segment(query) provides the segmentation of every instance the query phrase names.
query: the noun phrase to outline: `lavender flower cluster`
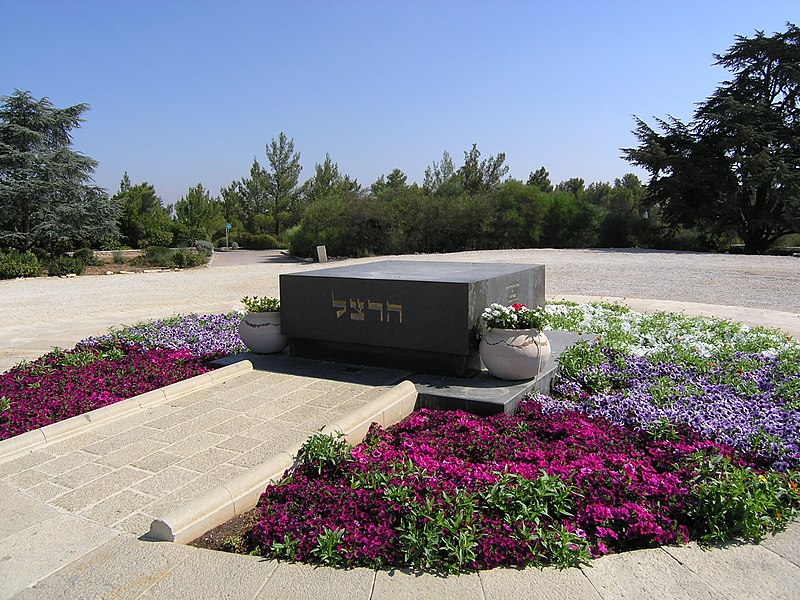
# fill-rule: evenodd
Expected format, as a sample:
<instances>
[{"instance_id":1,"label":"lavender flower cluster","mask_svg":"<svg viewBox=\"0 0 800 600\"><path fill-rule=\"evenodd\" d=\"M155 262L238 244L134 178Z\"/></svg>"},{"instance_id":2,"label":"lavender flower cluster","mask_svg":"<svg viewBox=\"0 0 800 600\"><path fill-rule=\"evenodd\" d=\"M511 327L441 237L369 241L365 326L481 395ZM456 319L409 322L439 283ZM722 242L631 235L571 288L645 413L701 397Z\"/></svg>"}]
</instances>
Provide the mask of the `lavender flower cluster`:
<instances>
[{"instance_id":1,"label":"lavender flower cluster","mask_svg":"<svg viewBox=\"0 0 800 600\"><path fill-rule=\"evenodd\" d=\"M105 335L85 340L80 343L90 345L108 340L116 340L137 344L149 348L185 349L194 355L208 359L245 352L246 348L242 342L238 333L238 327L241 317L237 312L224 314L212 315L177 315L169 318L128 326Z\"/></svg>"},{"instance_id":2,"label":"lavender flower cluster","mask_svg":"<svg viewBox=\"0 0 800 600\"><path fill-rule=\"evenodd\" d=\"M702 367L681 365L670 362L653 362L645 357L625 355L610 349L604 349L605 360L600 365L590 365L576 378L559 382L553 387L554 399L545 403L546 411L550 412L567 409L578 409L590 415L599 415L615 423L648 429L666 424L686 424L697 430L701 435L735 447L741 451L753 454L765 466L780 471L796 468L800 463L800 400L797 367L790 368L786 357L738 353L718 363L712 361ZM608 382L608 388L595 393L597 380Z\"/></svg>"}]
</instances>

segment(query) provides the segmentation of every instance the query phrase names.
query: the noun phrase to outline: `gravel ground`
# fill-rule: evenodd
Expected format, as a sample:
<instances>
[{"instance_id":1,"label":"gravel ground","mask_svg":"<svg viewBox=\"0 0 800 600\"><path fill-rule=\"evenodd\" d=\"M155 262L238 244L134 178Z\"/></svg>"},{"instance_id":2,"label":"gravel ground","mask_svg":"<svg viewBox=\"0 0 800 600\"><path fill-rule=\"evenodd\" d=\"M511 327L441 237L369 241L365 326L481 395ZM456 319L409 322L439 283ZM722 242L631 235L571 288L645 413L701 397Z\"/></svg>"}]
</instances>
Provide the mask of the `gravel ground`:
<instances>
[{"instance_id":1,"label":"gravel ground","mask_svg":"<svg viewBox=\"0 0 800 600\"><path fill-rule=\"evenodd\" d=\"M338 261L331 264L339 265L392 258L464 262L537 263L546 265L546 294L551 298L563 295L580 295L668 300L775 310L800 314L800 258L628 250L575 250L531 249L519 250L466 252L446 255L419 255ZM217 266L186 271L72 278L42 278L0 281L0 328L24 324L53 322L90 315L109 315L128 310L162 309L165 314L193 311L193 307L222 303L234 308L243 295L277 295L279 291L278 274L332 266L291 262L263 253L238 251L235 261L223 261ZM243 263L249 260L253 263L225 265L230 262Z\"/></svg>"}]
</instances>

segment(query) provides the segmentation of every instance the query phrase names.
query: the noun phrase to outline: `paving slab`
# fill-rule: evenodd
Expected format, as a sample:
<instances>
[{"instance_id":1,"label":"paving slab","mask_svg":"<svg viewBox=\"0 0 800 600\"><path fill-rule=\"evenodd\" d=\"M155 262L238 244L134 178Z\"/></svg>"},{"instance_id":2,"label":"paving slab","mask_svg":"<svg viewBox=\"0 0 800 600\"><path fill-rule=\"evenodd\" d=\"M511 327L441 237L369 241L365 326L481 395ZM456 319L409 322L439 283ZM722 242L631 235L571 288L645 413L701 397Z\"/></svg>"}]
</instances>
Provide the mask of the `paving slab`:
<instances>
[{"instance_id":1,"label":"paving slab","mask_svg":"<svg viewBox=\"0 0 800 600\"><path fill-rule=\"evenodd\" d=\"M602 600L602 597L579 568L560 570L548 567L543 569L530 568L522 569L513 569L499 568L481 572L480 576L486 600L518 600L523 597L527 600Z\"/></svg>"},{"instance_id":2,"label":"paving slab","mask_svg":"<svg viewBox=\"0 0 800 600\"><path fill-rule=\"evenodd\" d=\"M770 535L761 542L762 546L774 552L785 559L800 567L800 522L796 521L789 525L785 531L777 535Z\"/></svg>"},{"instance_id":3,"label":"paving slab","mask_svg":"<svg viewBox=\"0 0 800 600\"><path fill-rule=\"evenodd\" d=\"M146 598L170 600L218 600L222 598L233 600L249 600L255 598L264 587L279 564L274 561L267 561L259 557L230 554L186 547L193 551L141 597Z\"/></svg>"},{"instance_id":4,"label":"paving slab","mask_svg":"<svg viewBox=\"0 0 800 600\"><path fill-rule=\"evenodd\" d=\"M59 511L40 502L32 502L30 496L22 493L10 485L0 482L0 540L11 536L32 526L46 521L60 515Z\"/></svg>"},{"instance_id":5,"label":"paving slab","mask_svg":"<svg viewBox=\"0 0 800 600\"><path fill-rule=\"evenodd\" d=\"M59 514L19 531L0 540L0 597L8 598L52 574L120 534L115 531L88 520L68 514Z\"/></svg>"},{"instance_id":6,"label":"paving slab","mask_svg":"<svg viewBox=\"0 0 800 600\"><path fill-rule=\"evenodd\" d=\"M421 573L403 569L399 570L381 570L377 571L371 600L413 600L421 598L457 598L461 600L481 600L485 598L481 584L481 579L477 573L445 576L427 573Z\"/></svg>"},{"instance_id":7,"label":"paving slab","mask_svg":"<svg viewBox=\"0 0 800 600\"><path fill-rule=\"evenodd\" d=\"M161 544L142 542L129 535L118 535L106 543L65 566L45 579L28 588L14 598L20 599L51 598L67 598L71 600L88 600L113 598L119 600L139 598L142 594L156 584L191 554L185 547L173 544Z\"/></svg>"},{"instance_id":8,"label":"paving slab","mask_svg":"<svg viewBox=\"0 0 800 600\"><path fill-rule=\"evenodd\" d=\"M371 569L359 568L350 570L336 569L291 563L279 563L274 572L256 598L266 600L274 600L280 598L289 598L296 600L370 600L376 573Z\"/></svg>"},{"instance_id":9,"label":"paving slab","mask_svg":"<svg viewBox=\"0 0 800 600\"><path fill-rule=\"evenodd\" d=\"M714 588L729 598L739 598L781 600L795 600L800 597L800 567L782 558L766 548L752 544L731 545L703 550L696 543L679 547L665 547L663 550Z\"/></svg>"},{"instance_id":10,"label":"paving slab","mask_svg":"<svg viewBox=\"0 0 800 600\"><path fill-rule=\"evenodd\" d=\"M584 575L603 598L613 598L683 600L701 599L724 600L726 596L714 589L699 576L660 549L650 549L605 556L591 562L590 566L582 569Z\"/></svg>"}]
</instances>

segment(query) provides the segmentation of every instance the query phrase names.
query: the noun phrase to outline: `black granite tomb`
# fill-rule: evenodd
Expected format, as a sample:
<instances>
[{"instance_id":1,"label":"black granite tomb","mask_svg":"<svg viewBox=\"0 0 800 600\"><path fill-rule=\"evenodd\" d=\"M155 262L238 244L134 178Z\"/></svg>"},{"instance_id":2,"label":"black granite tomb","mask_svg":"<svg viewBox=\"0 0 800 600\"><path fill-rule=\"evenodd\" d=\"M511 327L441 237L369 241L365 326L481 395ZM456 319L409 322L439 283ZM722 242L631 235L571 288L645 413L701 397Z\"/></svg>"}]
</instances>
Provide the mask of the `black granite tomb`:
<instances>
[{"instance_id":1,"label":"black granite tomb","mask_svg":"<svg viewBox=\"0 0 800 600\"><path fill-rule=\"evenodd\" d=\"M409 370L414 372L466 377L480 372L477 335L483 308L495 302L503 304L522 303L532 307L544 305L545 274L543 265L414 261L382 261L280 275L282 332L290 338L290 353L294 356Z\"/></svg>"}]
</instances>

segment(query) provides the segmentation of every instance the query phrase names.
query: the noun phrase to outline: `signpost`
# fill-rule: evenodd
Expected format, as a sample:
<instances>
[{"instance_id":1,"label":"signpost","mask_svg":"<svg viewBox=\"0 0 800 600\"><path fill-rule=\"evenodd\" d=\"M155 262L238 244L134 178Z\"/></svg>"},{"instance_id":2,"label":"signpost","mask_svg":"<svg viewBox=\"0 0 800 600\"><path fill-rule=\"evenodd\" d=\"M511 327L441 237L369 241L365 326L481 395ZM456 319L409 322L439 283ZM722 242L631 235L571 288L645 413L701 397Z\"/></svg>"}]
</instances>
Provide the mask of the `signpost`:
<instances>
[{"instance_id":1,"label":"signpost","mask_svg":"<svg viewBox=\"0 0 800 600\"><path fill-rule=\"evenodd\" d=\"M231 224L230 223L226 223L226 250L229 249L229 232L231 228Z\"/></svg>"}]
</instances>

